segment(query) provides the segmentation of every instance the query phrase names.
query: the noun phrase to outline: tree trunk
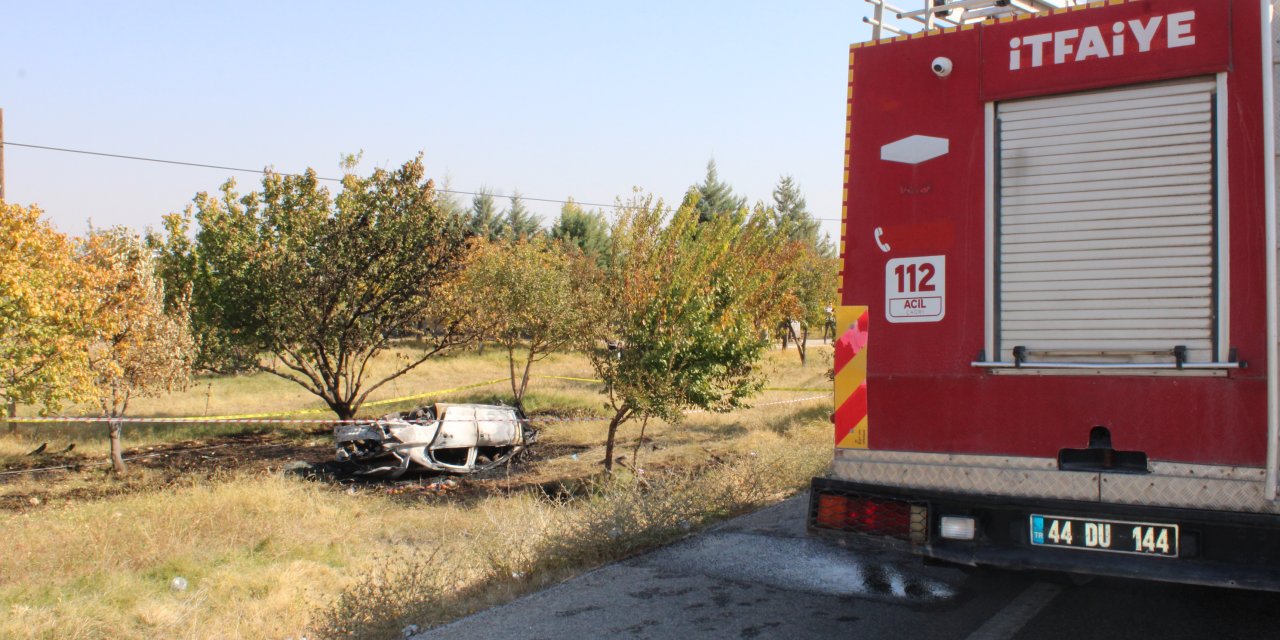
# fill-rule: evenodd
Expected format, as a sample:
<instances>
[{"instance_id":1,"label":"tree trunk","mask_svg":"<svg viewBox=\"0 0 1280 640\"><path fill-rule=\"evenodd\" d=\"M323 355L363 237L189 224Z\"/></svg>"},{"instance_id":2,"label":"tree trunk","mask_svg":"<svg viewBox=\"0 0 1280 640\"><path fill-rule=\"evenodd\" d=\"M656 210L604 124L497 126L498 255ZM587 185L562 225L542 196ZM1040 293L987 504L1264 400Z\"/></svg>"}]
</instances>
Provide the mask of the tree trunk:
<instances>
[{"instance_id":1,"label":"tree trunk","mask_svg":"<svg viewBox=\"0 0 1280 640\"><path fill-rule=\"evenodd\" d=\"M522 412L524 409L523 400L527 387L534 354L530 350L529 355L524 364L522 378L517 386L516 366L515 361L515 351L513 347L507 347L510 379L515 404Z\"/></svg>"},{"instance_id":2,"label":"tree trunk","mask_svg":"<svg viewBox=\"0 0 1280 640\"><path fill-rule=\"evenodd\" d=\"M327 401L327 403L337 416L339 420L350 420L354 418L357 407L354 407L348 402Z\"/></svg>"},{"instance_id":3,"label":"tree trunk","mask_svg":"<svg viewBox=\"0 0 1280 640\"><path fill-rule=\"evenodd\" d=\"M7 403L7 408L5 414L8 427L8 434L11 436L15 436L17 432L17 422L12 419L16 417L16 408L17 404L15 399L9 399Z\"/></svg>"},{"instance_id":4,"label":"tree trunk","mask_svg":"<svg viewBox=\"0 0 1280 640\"><path fill-rule=\"evenodd\" d=\"M117 420L113 420L108 423L110 446L110 455L113 472L119 475L125 475L127 470L123 458L121 437L122 423Z\"/></svg>"},{"instance_id":5,"label":"tree trunk","mask_svg":"<svg viewBox=\"0 0 1280 640\"><path fill-rule=\"evenodd\" d=\"M613 464L613 456L617 432L618 428L625 419L626 408L618 411L610 422L607 435L605 459L604 462L605 472L611 475Z\"/></svg>"},{"instance_id":6,"label":"tree trunk","mask_svg":"<svg viewBox=\"0 0 1280 640\"><path fill-rule=\"evenodd\" d=\"M801 335L796 335L794 331L794 326L788 323L787 328L787 332L794 340L803 367L806 363L807 333L807 325L802 325L801 330Z\"/></svg>"},{"instance_id":7,"label":"tree trunk","mask_svg":"<svg viewBox=\"0 0 1280 640\"><path fill-rule=\"evenodd\" d=\"M514 349L511 347L507 347L510 383L516 405L520 407L521 399L521 394L516 382L516 378Z\"/></svg>"},{"instance_id":8,"label":"tree trunk","mask_svg":"<svg viewBox=\"0 0 1280 640\"><path fill-rule=\"evenodd\" d=\"M802 324L801 329L801 335L795 338L802 365L804 367L807 363L807 342L808 328L807 324Z\"/></svg>"},{"instance_id":9,"label":"tree trunk","mask_svg":"<svg viewBox=\"0 0 1280 640\"><path fill-rule=\"evenodd\" d=\"M527 391L527 387L530 376L530 372L533 360L533 354L531 350L529 357L526 361L517 398L517 404L523 412L523 397Z\"/></svg>"},{"instance_id":10,"label":"tree trunk","mask_svg":"<svg viewBox=\"0 0 1280 640\"><path fill-rule=\"evenodd\" d=\"M640 458L639 456L640 450L644 442L644 438L647 425L648 417L645 417L642 421L639 436L636 444L633 450L632 465L637 474L640 473Z\"/></svg>"}]
</instances>

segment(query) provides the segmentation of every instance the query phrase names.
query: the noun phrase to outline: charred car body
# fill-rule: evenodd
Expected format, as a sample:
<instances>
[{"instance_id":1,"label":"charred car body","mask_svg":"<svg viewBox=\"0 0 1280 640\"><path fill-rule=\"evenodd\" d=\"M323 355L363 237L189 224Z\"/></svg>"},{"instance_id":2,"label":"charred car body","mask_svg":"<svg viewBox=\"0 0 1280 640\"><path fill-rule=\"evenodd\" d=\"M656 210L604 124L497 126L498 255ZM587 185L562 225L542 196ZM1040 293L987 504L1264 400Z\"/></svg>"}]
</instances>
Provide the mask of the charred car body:
<instances>
[{"instance_id":1,"label":"charred car body","mask_svg":"<svg viewBox=\"0 0 1280 640\"><path fill-rule=\"evenodd\" d=\"M393 478L401 476L412 467L426 470L466 474L492 468L513 459L536 440L536 433L520 409L501 405L459 404L439 403L411 411L392 414L371 422L335 426L336 457L339 462L354 466L358 475L377 476Z\"/></svg>"}]
</instances>

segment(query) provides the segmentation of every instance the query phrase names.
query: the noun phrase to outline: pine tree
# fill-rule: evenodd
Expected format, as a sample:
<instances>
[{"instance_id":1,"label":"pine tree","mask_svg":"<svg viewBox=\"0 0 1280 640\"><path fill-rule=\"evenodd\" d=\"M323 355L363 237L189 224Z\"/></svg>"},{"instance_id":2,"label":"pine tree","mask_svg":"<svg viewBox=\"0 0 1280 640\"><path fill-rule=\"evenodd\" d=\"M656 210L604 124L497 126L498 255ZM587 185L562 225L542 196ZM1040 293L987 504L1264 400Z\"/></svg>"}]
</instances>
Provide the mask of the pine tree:
<instances>
[{"instance_id":1,"label":"pine tree","mask_svg":"<svg viewBox=\"0 0 1280 640\"><path fill-rule=\"evenodd\" d=\"M783 175L773 192L774 206L774 221L775 227L793 241L801 241L814 248L818 255L829 257L834 253L829 238L824 234L820 234L820 224L807 209L807 203L793 177L789 175Z\"/></svg>"},{"instance_id":2,"label":"pine tree","mask_svg":"<svg viewBox=\"0 0 1280 640\"><path fill-rule=\"evenodd\" d=\"M500 234L501 224L500 215L492 192L486 188L481 187L473 198L469 226L472 233L490 240L495 239Z\"/></svg>"},{"instance_id":3,"label":"pine tree","mask_svg":"<svg viewBox=\"0 0 1280 640\"><path fill-rule=\"evenodd\" d=\"M519 192L515 191L510 199L511 205L506 213L503 228L503 234L510 239L530 238L542 232L539 218L528 211L524 204Z\"/></svg>"},{"instance_id":4,"label":"pine tree","mask_svg":"<svg viewBox=\"0 0 1280 640\"><path fill-rule=\"evenodd\" d=\"M705 222L720 215L735 213L744 207L746 203L746 198L742 196L734 196L732 186L719 180L715 159L710 159L707 165L707 173L703 183L695 185L690 189L690 194L696 193L699 198L696 207L700 222Z\"/></svg>"},{"instance_id":5,"label":"pine tree","mask_svg":"<svg viewBox=\"0 0 1280 640\"><path fill-rule=\"evenodd\" d=\"M597 210L587 211L570 198L562 207L559 218L550 230L550 236L554 239L578 247L583 253L596 259L602 265L609 248L609 226L604 214Z\"/></svg>"},{"instance_id":6,"label":"pine tree","mask_svg":"<svg viewBox=\"0 0 1280 640\"><path fill-rule=\"evenodd\" d=\"M443 184L436 192L441 209L448 215L466 218L469 214L467 207L455 194L452 187L452 178L446 175L443 180Z\"/></svg>"}]
</instances>

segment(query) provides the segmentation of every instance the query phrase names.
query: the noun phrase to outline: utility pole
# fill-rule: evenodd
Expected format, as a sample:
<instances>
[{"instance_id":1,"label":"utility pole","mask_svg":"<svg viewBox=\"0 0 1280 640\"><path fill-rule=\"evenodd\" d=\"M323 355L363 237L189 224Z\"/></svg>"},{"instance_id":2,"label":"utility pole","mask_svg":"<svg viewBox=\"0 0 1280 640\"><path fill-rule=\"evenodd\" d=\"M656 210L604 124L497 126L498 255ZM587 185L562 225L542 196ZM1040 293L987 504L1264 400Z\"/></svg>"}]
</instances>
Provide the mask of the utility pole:
<instances>
[{"instance_id":1,"label":"utility pole","mask_svg":"<svg viewBox=\"0 0 1280 640\"><path fill-rule=\"evenodd\" d=\"M4 189L4 147L3 122L3 109L0 109L0 204L3 204L5 200ZM10 399L4 409L2 421L7 424L9 436L15 435L18 423L11 421L16 415L16 401Z\"/></svg>"},{"instance_id":2,"label":"utility pole","mask_svg":"<svg viewBox=\"0 0 1280 640\"><path fill-rule=\"evenodd\" d=\"M3 116L3 109L0 107L0 202L5 202L4 159L4 139Z\"/></svg>"}]
</instances>

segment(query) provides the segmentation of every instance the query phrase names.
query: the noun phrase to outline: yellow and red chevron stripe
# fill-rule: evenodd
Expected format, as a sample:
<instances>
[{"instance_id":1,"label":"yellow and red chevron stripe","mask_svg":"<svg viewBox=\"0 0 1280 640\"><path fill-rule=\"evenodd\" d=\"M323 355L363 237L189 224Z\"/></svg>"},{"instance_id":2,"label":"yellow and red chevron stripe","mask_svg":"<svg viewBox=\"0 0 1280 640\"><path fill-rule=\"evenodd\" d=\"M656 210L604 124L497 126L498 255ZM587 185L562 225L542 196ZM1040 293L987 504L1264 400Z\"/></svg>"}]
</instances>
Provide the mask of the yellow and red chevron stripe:
<instances>
[{"instance_id":1,"label":"yellow and red chevron stripe","mask_svg":"<svg viewBox=\"0 0 1280 640\"><path fill-rule=\"evenodd\" d=\"M837 309L837 326L846 329L835 342L835 409L834 419L836 448L866 449L868 445L867 349L869 330L869 308L865 306L842 306Z\"/></svg>"}]
</instances>

